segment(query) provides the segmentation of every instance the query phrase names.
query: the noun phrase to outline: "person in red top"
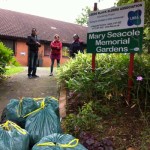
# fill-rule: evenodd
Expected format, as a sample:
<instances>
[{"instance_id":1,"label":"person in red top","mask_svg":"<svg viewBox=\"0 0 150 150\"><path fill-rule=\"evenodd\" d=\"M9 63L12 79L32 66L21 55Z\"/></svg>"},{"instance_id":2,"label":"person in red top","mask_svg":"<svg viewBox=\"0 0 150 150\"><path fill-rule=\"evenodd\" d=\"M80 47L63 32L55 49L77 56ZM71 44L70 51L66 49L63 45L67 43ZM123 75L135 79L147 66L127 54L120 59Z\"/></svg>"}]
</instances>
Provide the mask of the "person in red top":
<instances>
[{"instance_id":1,"label":"person in red top","mask_svg":"<svg viewBox=\"0 0 150 150\"><path fill-rule=\"evenodd\" d=\"M50 72L50 76L53 76L53 70L55 58L57 61L57 67L61 66L60 65L61 52L62 48L62 43L59 38L59 35L57 34L54 35L54 39L50 44L51 51L50 54L51 63Z\"/></svg>"}]
</instances>

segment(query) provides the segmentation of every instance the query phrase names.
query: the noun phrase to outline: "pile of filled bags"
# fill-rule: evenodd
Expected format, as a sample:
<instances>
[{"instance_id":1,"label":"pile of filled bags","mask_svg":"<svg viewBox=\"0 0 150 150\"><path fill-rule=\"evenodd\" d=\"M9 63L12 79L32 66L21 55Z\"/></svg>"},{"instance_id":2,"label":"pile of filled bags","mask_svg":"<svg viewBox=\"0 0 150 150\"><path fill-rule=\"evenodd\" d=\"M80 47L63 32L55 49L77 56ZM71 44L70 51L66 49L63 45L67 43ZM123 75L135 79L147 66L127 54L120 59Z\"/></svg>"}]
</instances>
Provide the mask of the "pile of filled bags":
<instances>
[{"instance_id":1,"label":"pile of filled bags","mask_svg":"<svg viewBox=\"0 0 150 150\"><path fill-rule=\"evenodd\" d=\"M87 150L84 146L80 144L78 139L69 134L63 134L63 132L61 128L61 124L59 112L59 104L58 99L57 99L53 97L37 98L33 98L25 97L20 100L16 99L11 99L4 110L1 117L0 132L0 150Z\"/></svg>"}]
</instances>

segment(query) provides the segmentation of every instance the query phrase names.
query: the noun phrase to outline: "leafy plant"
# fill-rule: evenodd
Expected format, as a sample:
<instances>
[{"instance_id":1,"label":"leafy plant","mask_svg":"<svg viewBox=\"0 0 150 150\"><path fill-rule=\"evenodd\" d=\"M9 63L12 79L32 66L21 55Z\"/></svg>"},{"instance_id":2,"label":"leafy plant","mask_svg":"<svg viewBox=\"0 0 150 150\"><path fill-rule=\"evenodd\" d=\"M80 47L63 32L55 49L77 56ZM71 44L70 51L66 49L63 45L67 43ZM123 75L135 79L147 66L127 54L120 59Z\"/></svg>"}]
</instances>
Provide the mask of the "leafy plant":
<instances>
[{"instance_id":1,"label":"leafy plant","mask_svg":"<svg viewBox=\"0 0 150 150\"><path fill-rule=\"evenodd\" d=\"M84 106L80 109L79 107L79 113L77 115L73 114L69 114L66 118L65 120L65 124L67 131L67 132L71 132L75 134L75 135L80 133L78 132L81 131L87 131L94 130L95 128L95 124L93 124L93 122L98 124L99 122L102 118L97 115L93 112L93 104L92 100L91 102L84 104ZM100 124L99 125L99 126L102 130L102 126L100 126Z\"/></svg>"},{"instance_id":2,"label":"leafy plant","mask_svg":"<svg viewBox=\"0 0 150 150\"><path fill-rule=\"evenodd\" d=\"M0 76L4 74L6 71L6 65L11 65L9 64L17 65L18 65L18 64L15 59L13 55L13 51L9 48L5 46L1 41L0 43Z\"/></svg>"},{"instance_id":3,"label":"leafy plant","mask_svg":"<svg viewBox=\"0 0 150 150\"><path fill-rule=\"evenodd\" d=\"M141 134L141 149L143 150L147 150L147 148L150 148L150 129L148 128L147 128L143 130Z\"/></svg>"},{"instance_id":4,"label":"leafy plant","mask_svg":"<svg viewBox=\"0 0 150 150\"><path fill-rule=\"evenodd\" d=\"M94 73L92 72L91 65L91 55L85 54L78 54L76 58L77 59L72 59L66 64L58 69L57 78L59 83L65 83L66 87L70 90L80 93L81 93L82 97L85 100L89 101L93 99L104 99L110 101L112 100L119 104L121 102L127 98L127 91L128 75L129 55L127 54L105 54L97 55L96 60L96 69ZM148 62L150 61L148 56L144 55L135 55L135 64L134 62L135 67L133 79L133 81L135 81L137 76L142 75L147 78L147 84L145 81L144 83L145 89L148 83L149 86L150 79L149 81L148 76L150 76L149 68L150 66ZM136 83L135 85L132 92L136 94L137 88ZM147 94L147 98L150 93L149 92ZM148 89L147 87L147 91L150 91Z\"/></svg>"},{"instance_id":5,"label":"leafy plant","mask_svg":"<svg viewBox=\"0 0 150 150\"><path fill-rule=\"evenodd\" d=\"M73 101L71 109L71 114L68 114L64 121L64 125L66 129L66 131L76 135L77 137L83 138L83 142L87 142L86 143L89 149L96 145L93 143L98 143L99 147L92 149L105 149L100 144L101 138L109 137L113 138L114 145L118 149L125 149L131 146L136 147L140 147L142 143L143 147L140 150L145 150L144 147L148 147L149 142L140 139L142 131L141 129L149 126L150 116L150 104L149 100L150 96L150 70L149 72L150 64L150 57L144 54L140 55L135 53L134 62L134 72L132 80L133 84L131 91L131 105L127 106L126 99L127 99L128 79L129 54L102 54L96 55L96 67L95 72L92 72L91 63L91 55L87 54L80 54L79 52L75 59L71 59L68 63L58 69L57 75L58 82L59 84L64 83L68 91L77 95L76 98L70 99L68 101ZM148 137L143 135L142 139L146 139ZM86 133L82 135L80 137L80 133ZM139 80L141 76L143 80Z\"/></svg>"},{"instance_id":6,"label":"leafy plant","mask_svg":"<svg viewBox=\"0 0 150 150\"><path fill-rule=\"evenodd\" d=\"M92 11L90 9L87 5L86 7L82 9L82 14L79 16L78 17L76 20L76 23L80 25L86 25L87 27L88 20L89 16L88 18L90 12Z\"/></svg>"},{"instance_id":7,"label":"leafy plant","mask_svg":"<svg viewBox=\"0 0 150 150\"><path fill-rule=\"evenodd\" d=\"M98 140L95 136L88 132L81 132L79 138L80 136L80 140L83 145L89 150L113 150L113 143L111 139L110 138L106 138L101 140Z\"/></svg>"}]
</instances>

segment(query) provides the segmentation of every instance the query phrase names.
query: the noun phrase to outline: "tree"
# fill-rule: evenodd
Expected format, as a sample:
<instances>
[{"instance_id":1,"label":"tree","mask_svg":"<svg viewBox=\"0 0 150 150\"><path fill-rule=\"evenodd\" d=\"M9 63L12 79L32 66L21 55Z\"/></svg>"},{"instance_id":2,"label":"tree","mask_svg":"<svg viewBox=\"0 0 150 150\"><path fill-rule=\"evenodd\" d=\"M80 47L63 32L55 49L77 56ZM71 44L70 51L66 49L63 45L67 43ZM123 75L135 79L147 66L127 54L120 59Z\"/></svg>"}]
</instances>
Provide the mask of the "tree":
<instances>
[{"instance_id":1,"label":"tree","mask_svg":"<svg viewBox=\"0 0 150 150\"><path fill-rule=\"evenodd\" d=\"M81 14L76 20L76 23L80 25L87 26L89 15L89 14L91 11L89 7L87 6L81 10L83 11Z\"/></svg>"},{"instance_id":2,"label":"tree","mask_svg":"<svg viewBox=\"0 0 150 150\"><path fill-rule=\"evenodd\" d=\"M144 26L144 35L143 42L144 48L146 48L149 54L150 52L150 0L144 0L145 4L145 15L144 19L145 17ZM117 6L121 6L127 4L134 3L134 0L120 0L117 2Z\"/></svg>"}]
</instances>

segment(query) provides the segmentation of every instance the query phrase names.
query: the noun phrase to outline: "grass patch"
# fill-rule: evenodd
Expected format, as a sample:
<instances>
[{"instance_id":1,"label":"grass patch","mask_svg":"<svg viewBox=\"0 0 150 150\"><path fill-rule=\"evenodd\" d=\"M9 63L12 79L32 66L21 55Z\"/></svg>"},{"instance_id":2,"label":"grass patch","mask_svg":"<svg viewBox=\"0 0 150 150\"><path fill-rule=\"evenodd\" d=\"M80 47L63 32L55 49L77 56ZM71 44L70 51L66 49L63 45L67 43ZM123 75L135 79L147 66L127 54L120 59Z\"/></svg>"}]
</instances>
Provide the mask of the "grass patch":
<instances>
[{"instance_id":1,"label":"grass patch","mask_svg":"<svg viewBox=\"0 0 150 150\"><path fill-rule=\"evenodd\" d=\"M6 71L5 75L8 76L10 76L24 71L25 70L24 67L19 67L21 66L17 67L13 66L8 66L7 68L6 66Z\"/></svg>"}]
</instances>

